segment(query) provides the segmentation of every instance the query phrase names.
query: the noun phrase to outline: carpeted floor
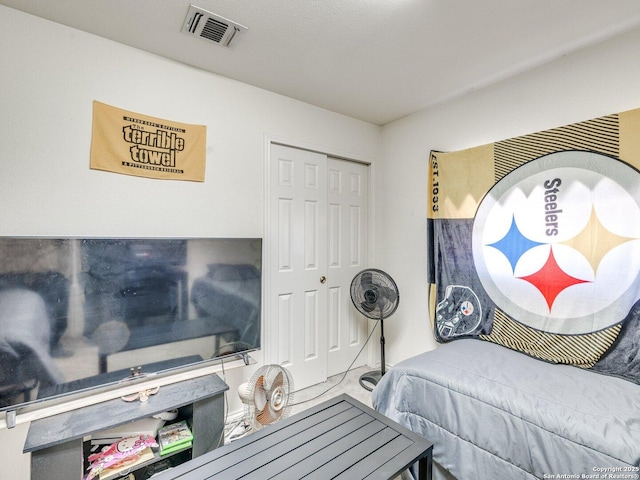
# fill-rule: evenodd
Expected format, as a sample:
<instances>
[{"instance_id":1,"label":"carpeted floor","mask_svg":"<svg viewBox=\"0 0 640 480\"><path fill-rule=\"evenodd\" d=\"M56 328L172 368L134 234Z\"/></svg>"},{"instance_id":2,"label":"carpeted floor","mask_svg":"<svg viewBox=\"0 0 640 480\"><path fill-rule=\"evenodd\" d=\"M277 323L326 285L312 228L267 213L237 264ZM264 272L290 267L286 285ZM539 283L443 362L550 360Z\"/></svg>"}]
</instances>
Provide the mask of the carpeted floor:
<instances>
[{"instance_id":1,"label":"carpeted floor","mask_svg":"<svg viewBox=\"0 0 640 480\"><path fill-rule=\"evenodd\" d=\"M370 370L372 367L361 367L347 372L347 375L341 374L329 378L326 382L295 392L293 403L293 408L291 414L297 413L341 394L345 393L358 400L371 408L371 392L363 388L359 383L360 376Z\"/></svg>"}]
</instances>

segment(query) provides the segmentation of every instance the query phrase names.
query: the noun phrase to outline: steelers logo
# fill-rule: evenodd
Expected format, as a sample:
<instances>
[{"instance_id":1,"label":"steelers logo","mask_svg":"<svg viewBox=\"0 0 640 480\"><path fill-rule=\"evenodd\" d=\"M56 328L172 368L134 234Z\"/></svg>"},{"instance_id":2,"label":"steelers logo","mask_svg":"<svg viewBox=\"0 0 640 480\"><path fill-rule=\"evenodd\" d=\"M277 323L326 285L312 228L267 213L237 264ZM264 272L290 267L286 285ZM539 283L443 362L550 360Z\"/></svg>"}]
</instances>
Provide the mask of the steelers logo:
<instances>
[{"instance_id":1,"label":"steelers logo","mask_svg":"<svg viewBox=\"0 0 640 480\"><path fill-rule=\"evenodd\" d=\"M496 184L481 202L474 220L472 238L474 264L482 285L497 307L514 319L530 327L547 332L562 334L583 334L601 330L622 321L640 296L640 174L626 163L597 153L581 151L563 151L544 156L529 162L511 172Z\"/></svg>"},{"instance_id":2,"label":"steelers logo","mask_svg":"<svg viewBox=\"0 0 640 480\"><path fill-rule=\"evenodd\" d=\"M468 316L472 315L474 311L474 307L472 303L468 301L464 301L461 306L460 310L463 315Z\"/></svg>"}]
</instances>

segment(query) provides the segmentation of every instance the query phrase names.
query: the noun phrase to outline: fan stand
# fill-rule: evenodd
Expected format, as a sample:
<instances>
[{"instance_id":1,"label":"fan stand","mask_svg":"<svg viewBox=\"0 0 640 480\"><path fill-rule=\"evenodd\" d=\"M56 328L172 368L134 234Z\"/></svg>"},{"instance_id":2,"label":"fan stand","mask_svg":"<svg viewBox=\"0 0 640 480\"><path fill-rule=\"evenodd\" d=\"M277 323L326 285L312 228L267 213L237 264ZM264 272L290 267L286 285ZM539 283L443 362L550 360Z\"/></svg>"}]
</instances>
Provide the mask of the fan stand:
<instances>
[{"instance_id":1,"label":"fan stand","mask_svg":"<svg viewBox=\"0 0 640 480\"><path fill-rule=\"evenodd\" d=\"M380 334L381 356L381 369L367 372L359 377L359 381L360 385L365 389L371 392L378 383L386 372L385 363L385 342L383 324L383 319L381 314L380 323Z\"/></svg>"}]
</instances>

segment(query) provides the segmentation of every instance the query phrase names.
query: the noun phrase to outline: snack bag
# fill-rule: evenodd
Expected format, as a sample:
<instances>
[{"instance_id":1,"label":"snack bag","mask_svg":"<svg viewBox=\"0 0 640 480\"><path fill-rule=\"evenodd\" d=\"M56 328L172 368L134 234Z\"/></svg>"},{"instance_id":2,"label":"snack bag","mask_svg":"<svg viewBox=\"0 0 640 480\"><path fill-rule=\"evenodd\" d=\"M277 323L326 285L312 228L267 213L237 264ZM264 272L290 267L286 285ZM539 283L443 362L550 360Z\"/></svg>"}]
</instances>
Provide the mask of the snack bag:
<instances>
[{"instance_id":1,"label":"snack bag","mask_svg":"<svg viewBox=\"0 0 640 480\"><path fill-rule=\"evenodd\" d=\"M136 460L141 453L148 447L157 447L158 445L154 437L147 435L140 435L138 436L125 437L103 449L101 452L93 454L88 457L90 464L88 468L89 472L86 479L90 480L96 477L104 470L111 467Z\"/></svg>"}]
</instances>

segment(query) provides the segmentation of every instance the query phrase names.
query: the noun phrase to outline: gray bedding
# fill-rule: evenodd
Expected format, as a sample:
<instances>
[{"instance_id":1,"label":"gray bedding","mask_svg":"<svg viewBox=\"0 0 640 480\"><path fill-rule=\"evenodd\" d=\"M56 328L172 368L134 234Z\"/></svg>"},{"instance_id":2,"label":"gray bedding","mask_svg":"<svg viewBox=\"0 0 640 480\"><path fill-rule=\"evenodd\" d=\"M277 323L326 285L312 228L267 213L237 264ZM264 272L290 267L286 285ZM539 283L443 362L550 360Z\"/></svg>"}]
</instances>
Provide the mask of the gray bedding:
<instances>
[{"instance_id":1,"label":"gray bedding","mask_svg":"<svg viewBox=\"0 0 640 480\"><path fill-rule=\"evenodd\" d=\"M572 478L561 475L578 475L574 478L638 478L640 463L640 385L618 378L600 374L570 366L549 364L489 342L470 339L454 341L400 363L388 371L373 392L372 400L375 409L434 442L435 478L491 479Z\"/></svg>"}]
</instances>

